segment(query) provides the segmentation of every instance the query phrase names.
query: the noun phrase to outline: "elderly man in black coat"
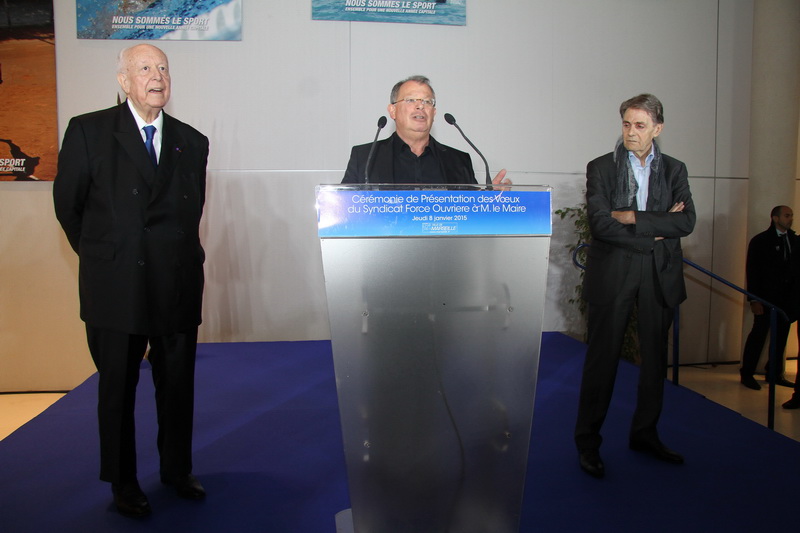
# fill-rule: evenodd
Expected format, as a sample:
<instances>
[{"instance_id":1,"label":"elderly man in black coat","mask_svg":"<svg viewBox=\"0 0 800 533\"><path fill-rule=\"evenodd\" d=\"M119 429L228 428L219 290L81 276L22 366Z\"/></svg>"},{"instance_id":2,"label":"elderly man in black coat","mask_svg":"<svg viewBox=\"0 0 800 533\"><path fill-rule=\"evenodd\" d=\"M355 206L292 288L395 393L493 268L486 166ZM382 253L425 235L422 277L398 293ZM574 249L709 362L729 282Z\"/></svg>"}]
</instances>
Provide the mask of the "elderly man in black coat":
<instances>
[{"instance_id":1,"label":"elderly man in black coat","mask_svg":"<svg viewBox=\"0 0 800 533\"><path fill-rule=\"evenodd\" d=\"M111 483L116 508L124 515L139 517L150 513L149 503L137 480L134 417L134 405L140 365L148 345L156 393L161 481L176 488L181 498L202 499L206 492L192 473L192 441L195 358L198 326L201 321L204 252L199 239L199 225L204 204L208 139L192 127L162 112L170 97L170 76L167 56L155 46L141 44L123 50L119 57L117 78L128 99L116 107L72 118L65 133L53 189L56 216L79 259L79 288L82 318L86 324L89 349L99 374L99 420L101 459L100 479Z\"/></svg>"}]
</instances>

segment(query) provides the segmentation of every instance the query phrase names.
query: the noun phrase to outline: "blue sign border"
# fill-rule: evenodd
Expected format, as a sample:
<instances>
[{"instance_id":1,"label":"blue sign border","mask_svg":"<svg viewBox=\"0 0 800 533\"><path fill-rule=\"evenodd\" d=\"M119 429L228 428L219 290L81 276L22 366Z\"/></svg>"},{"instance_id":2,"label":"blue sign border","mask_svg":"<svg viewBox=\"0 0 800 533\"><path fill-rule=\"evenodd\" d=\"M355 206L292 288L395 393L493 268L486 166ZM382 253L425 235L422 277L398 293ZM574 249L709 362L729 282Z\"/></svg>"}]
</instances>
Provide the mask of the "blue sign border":
<instances>
[{"instance_id":1,"label":"blue sign border","mask_svg":"<svg viewBox=\"0 0 800 533\"><path fill-rule=\"evenodd\" d=\"M549 236L552 232L550 190L517 190L512 187L501 190L371 190L331 188L317 187L318 236L323 238L403 236L475 236L502 235Z\"/></svg>"}]
</instances>

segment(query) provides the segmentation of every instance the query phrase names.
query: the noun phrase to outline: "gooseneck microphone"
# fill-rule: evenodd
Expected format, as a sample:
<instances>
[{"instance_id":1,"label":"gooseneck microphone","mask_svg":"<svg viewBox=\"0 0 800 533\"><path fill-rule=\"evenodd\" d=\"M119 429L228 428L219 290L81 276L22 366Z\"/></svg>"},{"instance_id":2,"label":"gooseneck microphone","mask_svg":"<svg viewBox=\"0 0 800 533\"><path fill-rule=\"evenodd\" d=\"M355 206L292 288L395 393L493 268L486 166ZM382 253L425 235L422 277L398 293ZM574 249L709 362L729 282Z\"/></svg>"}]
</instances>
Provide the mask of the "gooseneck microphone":
<instances>
[{"instance_id":1,"label":"gooseneck microphone","mask_svg":"<svg viewBox=\"0 0 800 533\"><path fill-rule=\"evenodd\" d=\"M477 147L469 140L456 122L456 119L450 113L445 113L444 116L446 122L456 127L456 128L471 147L476 151L483 161L485 166L486 174L486 184L492 186L492 181L490 175L489 167L486 159Z\"/></svg>"},{"instance_id":2,"label":"gooseneck microphone","mask_svg":"<svg viewBox=\"0 0 800 533\"><path fill-rule=\"evenodd\" d=\"M387 118L385 116L381 116L378 120L377 125L377 130L373 141L366 161L365 170L365 183L369 183L369 168L370 164L376 145L380 131L384 128L387 122Z\"/></svg>"}]
</instances>

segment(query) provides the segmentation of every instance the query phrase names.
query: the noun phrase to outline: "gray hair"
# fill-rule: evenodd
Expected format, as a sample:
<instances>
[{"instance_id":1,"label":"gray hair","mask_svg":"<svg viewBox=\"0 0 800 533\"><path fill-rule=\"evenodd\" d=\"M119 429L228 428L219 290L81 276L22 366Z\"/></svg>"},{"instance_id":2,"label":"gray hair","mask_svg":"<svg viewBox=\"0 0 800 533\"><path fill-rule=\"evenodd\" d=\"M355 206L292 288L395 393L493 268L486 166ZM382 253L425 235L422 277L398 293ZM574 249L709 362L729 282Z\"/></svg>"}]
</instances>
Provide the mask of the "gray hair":
<instances>
[{"instance_id":1,"label":"gray hair","mask_svg":"<svg viewBox=\"0 0 800 533\"><path fill-rule=\"evenodd\" d=\"M427 85L431 92L434 99L435 99L435 92L431 85L429 78L421 75L414 75L400 81L395 84L392 89L390 95L390 104L394 104L397 100L397 97L401 86L405 83L411 81L422 84Z\"/></svg>"},{"instance_id":2,"label":"gray hair","mask_svg":"<svg viewBox=\"0 0 800 533\"><path fill-rule=\"evenodd\" d=\"M625 112L630 108L643 110L649 114L655 124L664 124L663 107L659 99L653 95L645 93L629 99L623 102L620 107L620 116L624 117Z\"/></svg>"},{"instance_id":3,"label":"gray hair","mask_svg":"<svg viewBox=\"0 0 800 533\"><path fill-rule=\"evenodd\" d=\"M153 48L159 52L166 58L167 58L166 54L159 48L153 45L145 43L138 43L120 50L117 56L117 73L121 74L125 74L128 68L127 59L129 52L135 48L142 46L147 47Z\"/></svg>"},{"instance_id":4,"label":"gray hair","mask_svg":"<svg viewBox=\"0 0 800 533\"><path fill-rule=\"evenodd\" d=\"M126 58L127 54L134 46L129 46L119 51L117 58L117 73L123 74L127 71L127 67Z\"/></svg>"}]
</instances>

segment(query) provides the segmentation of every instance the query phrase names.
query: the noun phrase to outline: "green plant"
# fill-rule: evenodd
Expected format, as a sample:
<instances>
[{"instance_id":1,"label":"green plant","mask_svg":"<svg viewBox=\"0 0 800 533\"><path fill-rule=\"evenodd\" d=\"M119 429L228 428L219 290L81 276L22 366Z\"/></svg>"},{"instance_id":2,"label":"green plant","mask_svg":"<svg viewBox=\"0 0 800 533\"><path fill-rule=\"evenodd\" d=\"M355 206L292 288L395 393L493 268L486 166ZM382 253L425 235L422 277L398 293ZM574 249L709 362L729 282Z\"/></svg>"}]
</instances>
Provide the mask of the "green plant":
<instances>
[{"instance_id":1,"label":"green plant","mask_svg":"<svg viewBox=\"0 0 800 533\"><path fill-rule=\"evenodd\" d=\"M573 220L575 241L565 246L572 256L581 244L591 244L591 235L586 204L582 203L575 207L567 207L556 210L555 214L559 215L562 220L569 219ZM628 323L623 342L621 357L626 360L634 362L638 364L640 360L640 351L637 330L638 325L636 305L635 305ZM574 288L575 297L568 299L569 303L577 305L582 316L586 319L587 309L586 301L582 297L582 290L584 275L584 270L580 269L580 281ZM578 263L585 266L587 262L587 247L583 247L578 250L576 257ZM584 331L584 339L587 340L587 333Z\"/></svg>"},{"instance_id":2,"label":"green plant","mask_svg":"<svg viewBox=\"0 0 800 533\"><path fill-rule=\"evenodd\" d=\"M571 257L577 248L583 244L587 244L591 241L591 236L586 208L586 204L582 203L576 207L566 207L555 211L555 214L559 215L562 220L566 218L573 220L576 242L566 245ZM574 297L569 299L569 303L577 305L581 314L585 319L586 313L586 303L582 296L582 289L584 274L584 270L580 269L579 277L580 281L574 288ZM582 265L586 265L586 246L578 250L576 257L577 261ZM584 340L587 334L584 331Z\"/></svg>"}]
</instances>

